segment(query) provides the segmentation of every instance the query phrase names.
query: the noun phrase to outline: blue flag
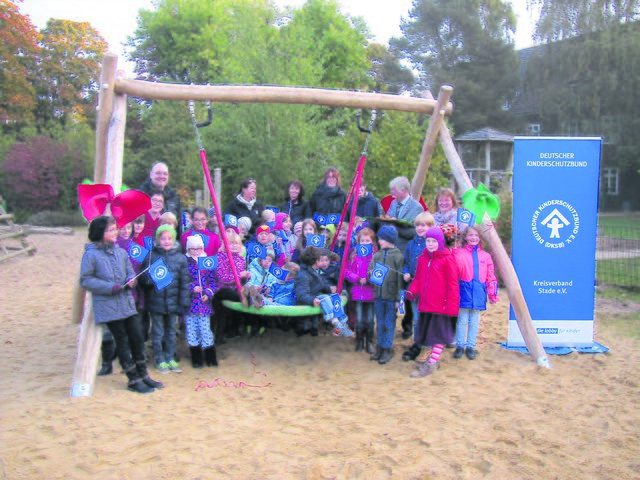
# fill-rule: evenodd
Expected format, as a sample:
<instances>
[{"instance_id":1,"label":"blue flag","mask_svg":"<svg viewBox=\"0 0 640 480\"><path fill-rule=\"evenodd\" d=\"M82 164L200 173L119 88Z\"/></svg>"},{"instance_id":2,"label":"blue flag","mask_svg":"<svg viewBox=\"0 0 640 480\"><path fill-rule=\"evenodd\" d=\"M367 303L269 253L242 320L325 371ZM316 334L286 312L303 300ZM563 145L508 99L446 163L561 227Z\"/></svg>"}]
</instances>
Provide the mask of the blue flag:
<instances>
[{"instance_id":1,"label":"blue flag","mask_svg":"<svg viewBox=\"0 0 640 480\"><path fill-rule=\"evenodd\" d=\"M368 256L372 255L373 249L373 245L371 244L358 244L356 247L357 256L362 257L368 257Z\"/></svg>"},{"instance_id":2,"label":"blue flag","mask_svg":"<svg viewBox=\"0 0 640 480\"><path fill-rule=\"evenodd\" d=\"M335 225L339 224L340 220L340 214L328 214L326 217L326 223L327 225L331 224Z\"/></svg>"},{"instance_id":3,"label":"blue flag","mask_svg":"<svg viewBox=\"0 0 640 480\"><path fill-rule=\"evenodd\" d=\"M158 292L170 285L173 280L173 278L167 266L162 258L158 258L149 268L149 275L151 279L154 283Z\"/></svg>"},{"instance_id":4,"label":"blue flag","mask_svg":"<svg viewBox=\"0 0 640 480\"><path fill-rule=\"evenodd\" d=\"M313 220L317 223L321 225L325 226L327 221L327 217L324 215L319 213L315 213L313 217Z\"/></svg>"},{"instance_id":5,"label":"blue flag","mask_svg":"<svg viewBox=\"0 0 640 480\"><path fill-rule=\"evenodd\" d=\"M390 268L378 262L376 263L370 277L369 281L373 284L381 287L383 283Z\"/></svg>"},{"instance_id":6,"label":"blue flag","mask_svg":"<svg viewBox=\"0 0 640 480\"><path fill-rule=\"evenodd\" d=\"M312 234L310 234L306 236L308 246L314 246L320 248L324 248L325 238L323 235Z\"/></svg>"},{"instance_id":7,"label":"blue flag","mask_svg":"<svg viewBox=\"0 0 640 480\"><path fill-rule=\"evenodd\" d=\"M458 208L457 215L457 223L466 224L470 226L474 225L476 217L475 214L470 211L463 208Z\"/></svg>"},{"instance_id":8,"label":"blue flag","mask_svg":"<svg viewBox=\"0 0 640 480\"><path fill-rule=\"evenodd\" d=\"M249 256L252 257L257 257L263 259L267 258L267 248L260 244L256 243L255 243L251 245L251 252L248 252Z\"/></svg>"},{"instance_id":9,"label":"blue flag","mask_svg":"<svg viewBox=\"0 0 640 480\"><path fill-rule=\"evenodd\" d=\"M209 237L203 233L195 232L191 234L194 236L198 236L202 239L204 247L205 248L207 248L209 243Z\"/></svg>"},{"instance_id":10,"label":"blue flag","mask_svg":"<svg viewBox=\"0 0 640 480\"><path fill-rule=\"evenodd\" d=\"M342 300L339 294L336 293L331 295L331 302L332 300L334 318L340 319L346 316L345 315L342 305Z\"/></svg>"},{"instance_id":11,"label":"blue flag","mask_svg":"<svg viewBox=\"0 0 640 480\"><path fill-rule=\"evenodd\" d=\"M207 256L203 257L198 257L198 268L201 270L215 270L218 265L218 260L216 256Z\"/></svg>"},{"instance_id":12,"label":"blue flag","mask_svg":"<svg viewBox=\"0 0 640 480\"><path fill-rule=\"evenodd\" d=\"M279 213L279 208L274 206L267 205L266 207L265 205L265 209L273 211L275 213Z\"/></svg>"},{"instance_id":13,"label":"blue flag","mask_svg":"<svg viewBox=\"0 0 640 480\"><path fill-rule=\"evenodd\" d=\"M269 268L269 273L270 273L279 280L283 281L286 280L289 271L285 270L281 268L276 264L272 262Z\"/></svg>"},{"instance_id":14,"label":"blue flag","mask_svg":"<svg viewBox=\"0 0 640 480\"><path fill-rule=\"evenodd\" d=\"M405 314L404 303L405 305L406 290L401 290L400 293L399 306L398 310L400 314L404 315Z\"/></svg>"},{"instance_id":15,"label":"blue flag","mask_svg":"<svg viewBox=\"0 0 640 480\"><path fill-rule=\"evenodd\" d=\"M149 250L139 245L134 242L131 242L128 252L130 258L140 263L142 263L149 253Z\"/></svg>"},{"instance_id":16,"label":"blue flag","mask_svg":"<svg viewBox=\"0 0 640 480\"><path fill-rule=\"evenodd\" d=\"M238 228L237 217L234 215L230 214L226 214L224 217L224 223L225 227L234 227Z\"/></svg>"},{"instance_id":17,"label":"blue flag","mask_svg":"<svg viewBox=\"0 0 640 480\"><path fill-rule=\"evenodd\" d=\"M143 238L144 247L149 251L151 251L152 250L154 245L154 241L153 237L149 236Z\"/></svg>"}]
</instances>

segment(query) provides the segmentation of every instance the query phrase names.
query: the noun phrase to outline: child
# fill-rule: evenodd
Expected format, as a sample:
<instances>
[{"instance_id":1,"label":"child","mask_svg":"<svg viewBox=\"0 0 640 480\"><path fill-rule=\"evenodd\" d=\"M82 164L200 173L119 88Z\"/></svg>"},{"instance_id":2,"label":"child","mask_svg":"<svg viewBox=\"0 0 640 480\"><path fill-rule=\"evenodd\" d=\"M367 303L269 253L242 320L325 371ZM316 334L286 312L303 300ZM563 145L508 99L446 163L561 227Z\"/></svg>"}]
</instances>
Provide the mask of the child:
<instances>
[{"instance_id":1,"label":"child","mask_svg":"<svg viewBox=\"0 0 640 480\"><path fill-rule=\"evenodd\" d=\"M280 267L286 263L286 259L284 254L274 240L270 227L266 224L262 224L257 227L255 237L246 243L247 261L247 265L250 265L253 260L258 256L255 252L253 247L256 245L260 245L265 248L274 250L274 258L278 266Z\"/></svg>"},{"instance_id":2,"label":"child","mask_svg":"<svg viewBox=\"0 0 640 480\"><path fill-rule=\"evenodd\" d=\"M173 227L177 232L178 228L178 221L175 215L171 212L164 212L160 217L158 222L159 226L164 225L169 225Z\"/></svg>"},{"instance_id":3,"label":"child","mask_svg":"<svg viewBox=\"0 0 640 480\"><path fill-rule=\"evenodd\" d=\"M248 297L252 299L254 307L259 308L263 306L264 295L267 295L272 284L276 283L277 279L274 275L270 273L269 269L275 258L274 252L269 249L265 258L255 257L251 262L248 269L251 277L243 289L244 297L243 305L247 306L246 302Z\"/></svg>"},{"instance_id":4,"label":"child","mask_svg":"<svg viewBox=\"0 0 640 480\"><path fill-rule=\"evenodd\" d=\"M316 222L313 219L309 218L302 221L301 230L294 252L292 256L292 261L299 263L300 255L302 251L307 245L307 235L319 234L318 233Z\"/></svg>"},{"instance_id":5,"label":"child","mask_svg":"<svg viewBox=\"0 0 640 480\"><path fill-rule=\"evenodd\" d=\"M275 222L273 232L276 237L276 241L283 252L288 263L291 260L297 240L296 236L292 233L292 223L288 214L284 213L277 213L275 216Z\"/></svg>"},{"instance_id":6,"label":"child","mask_svg":"<svg viewBox=\"0 0 640 480\"><path fill-rule=\"evenodd\" d=\"M116 245L118 230L115 218L108 216L100 216L91 221L89 227L88 238L91 243L86 245L80 268L80 286L92 294L95 323L106 324L115 341L115 348L121 365L128 378L128 390L139 393L149 393L164 386L154 380L148 375L144 351L144 342L137 313L131 291L135 286L134 272L126 252Z\"/></svg>"},{"instance_id":7,"label":"child","mask_svg":"<svg viewBox=\"0 0 640 480\"><path fill-rule=\"evenodd\" d=\"M381 365L388 363L393 355L393 345L396 322L396 312L403 283L402 273L403 261L403 254L395 246L398 236L396 228L391 225L383 225L378 232L378 239L380 250L374 254L368 269L369 279L377 262L390 268L381 286L374 285L377 340L376 352L369 358L373 361L377 361Z\"/></svg>"},{"instance_id":8,"label":"child","mask_svg":"<svg viewBox=\"0 0 640 480\"><path fill-rule=\"evenodd\" d=\"M214 272L210 270L199 270L198 257L205 257L204 244L200 236L190 236L186 243L186 255L191 281L189 287L191 294L191 305L188 312L185 316L186 335L191 354L192 368L203 368L203 350L205 360L208 367L218 366L214 342L214 337L210 326L211 304L210 300L213 296L214 282Z\"/></svg>"},{"instance_id":9,"label":"child","mask_svg":"<svg viewBox=\"0 0 640 480\"><path fill-rule=\"evenodd\" d=\"M336 242L334 246L333 251L335 253L339 256L341 261L344 254L344 250L346 246L346 242L348 231L349 225L347 222L343 222L339 232L337 233L337 237Z\"/></svg>"},{"instance_id":10,"label":"child","mask_svg":"<svg viewBox=\"0 0 640 480\"><path fill-rule=\"evenodd\" d=\"M154 263L158 258L162 258L172 277L171 283L159 292L148 274L141 277L146 287L145 296L145 307L150 312L152 323L152 346L157 369L162 373L174 372L179 374L182 370L175 359L176 343L176 320L178 315L182 315L187 312L191 304L189 288L191 278L186 259L177 249L173 248L176 240L176 231L170 225L164 225L159 227L156 233L156 244L145 260L144 267Z\"/></svg>"},{"instance_id":11,"label":"child","mask_svg":"<svg viewBox=\"0 0 640 480\"><path fill-rule=\"evenodd\" d=\"M404 255L404 266L403 268L404 280L408 285L415 276L418 260L424 250L427 230L435 225L435 221L432 214L425 211L416 216L414 223L416 232L416 236L408 242ZM407 301L412 310L413 326L407 324L405 328L409 331L413 330L414 342L412 346L404 353L402 357L404 361L415 360L420 353L422 345L415 344L416 332L419 315L417 300Z\"/></svg>"},{"instance_id":12,"label":"child","mask_svg":"<svg viewBox=\"0 0 640 480\"><path fill-rule=\"evenodd\" d=\"M238 227L240 235L243 240L247 238L251 229L252 225L251 220L249 217L242 217L238 218Z\"/></svg>"},{"instance_id":13,"label":"child","mask_svg":"<svg viewBox=\"0 0 640 480\"><path fill-rule=\"evenodd\" d=\"M459 307L459 297L458 270L455 259L450 249L446 248L442 230L438 227L432 227L426 232L425 249L423 253L419 258L415 277L406 294L410 300L417 299L420 313L415 341L420 345L433 345L431 353L427 361L418 365L418 369L409 374L414 378L424 377L433 373L438 365L438 361L446 345L452 341L453 334L452 330L451 317L457 315Z\"/></svg>"},{"instance_id":14,"label":"child","mask_svg":"<svg viewBox=\"0 0 640 480\"><path fill-rule=\"evenodd\" d=\"M206 209L202 207L196 207L192 212L192 229L184 233L181 237L180 241L183 251L186 247L186 242L189 237L196 235L203 237L203 242L206 243L205 248L205 252L207 256L215 256L217 253L221 245L220 237L215 233L209 230L207 227L208 218Z\"/></svg>"},{"instance_id":15,"label":"child","mask_svg":"<svg viewBox=\"0 0 640 480\"><path fill-rule=\"evenodd\" d=\"M333 312L333 306L330 295L336 292L336 287L330 286L326 280L319 272L319 262L322 251L318 248L313 246L308 246L300 253L301 268L295 282L295 291L297 304L301 305L320 306L322 309L324 318L326 322L330 322L334 327L333 335L352 338L355 335L347 325L347 319L346 315L340 318L335 318Z\"/></svg>"},{"instance_id":16,"label":"child","mask_svg":"<svg viewBox=\"0 0 640 480\"><path fill-rule=\"evenodd\" d=\"M327 248L323 248L320 259L320 272L328 281L330 285L337 287L339 280L340 271L339 256Z\"/></svg>"},{"instance_id":17,"label":"child","mask_svg":"<svg viewBox=\"0 0 640 480\"><path fill-rule=\"evenodd\" d=\"M300 270L300 266L293 262L287 262L283 267L283 269L289 271L285 280L278 280L272 284L267 295L264 299L264 305L282 305L291 306L296 304L295 287L295 280Z\"/></svg>"},{"instance_id":18,"label":"child","mask_svg":"<svg viewBox=\"0 0 640 480\"><path fill-rule=\"evenodd\" d=\"M487 291L490 303L495 303L499 300L497 296L498 286L494 271L494 265L490 254L484 251L481 244L478 230L471 225L462 233L462 248L454 250L454 254L460 274L460 309L458 315L456 331L456 348L453 355L453 359L460 359L464 352L469 360L475 359L477 354L475 347L481 311L486 310Z\"/></svg>"},{"instance_id":19,"label":"child","mask_svg":"<svg viewBox=\"0 0 640 480\"><path fill-rule=\"evenodd\" d=\"M262 213L261 214L261 222L269 225L274 225L276 217L276 213L272 210L268 209L264 209Z\"/></svg>"},{"instance_id":20,"label":"child","mask_svg":"<svg viewBox=\"0 0 640 480\"><path fill-rule=\"evenodd\" d=\"M146 216L144 214L136 218L133 222L133 229L132 240L140 246L144 246L143 234L145 223Z\"/></svg>"},{"instance_id":21,"label":"child","mask_svg":"<svg viewBox=\"0 0 640 480\"><path fill-rule=\"evenodd\" d=\"M345 278L354 285L351 290L350 300L354 303L356 319L356 344L355 351L358 352L365 350L365 337L366 339L366 352L370 354L374 354L373 347L374 317L374 297L375 293L373 285L367 281L368 268L374 253L374 240L375 234L370 228L363 228L358 233L356 237L357 245L371 245L372 247L372 252L365 256L358 253L357 246L352 252L348 263L346 267Z\"/></svg>"}]
</instances>

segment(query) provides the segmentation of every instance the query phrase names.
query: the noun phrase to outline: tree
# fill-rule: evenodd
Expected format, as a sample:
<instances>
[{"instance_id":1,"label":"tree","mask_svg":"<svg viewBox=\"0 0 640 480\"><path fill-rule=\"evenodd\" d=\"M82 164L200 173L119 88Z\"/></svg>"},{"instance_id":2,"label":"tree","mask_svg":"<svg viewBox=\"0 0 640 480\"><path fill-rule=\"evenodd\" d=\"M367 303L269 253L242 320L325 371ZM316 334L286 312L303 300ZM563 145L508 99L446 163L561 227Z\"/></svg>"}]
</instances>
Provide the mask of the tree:
<instances>
[{"instance_id":1,"label":"tree","mask_svg":"<svg viewBox=\"0 0 640 480\"><path fill-rule=\"evenodd\" d=\"M0 84L2 88L0 95L0 121L5 132L11 125L29 123L33 118L33 109L35 105L35 94L34 89L30 81L32 72L36 61L38 33L29 18L20 14L14 2L7 0L0 0L0 62L2 66L0 70Z\"/></svg>"},{"instance_id":2,"label":"tree","mask_svg":"<svg viewBox=\"0 0 640 480\"><path fill-rule=\"evenodd\" d=\"M419 83L421 87L438 88L443 84L452 84L455 88L454 95L455 113L451 120L460 133L488 126L505 129L512 127L514 119L504 107L513 99L518 81L517 72L517 61L512 40L515 22L515 17L510 5L500 0L416 0L407 20L401 23L402 37L390 41L392 52L410 61L413 67L419 71L421 76Z\"/></svg>"},{"instance_id":3,"label":"tree","mask_svg":"<svg viewBox=\"0 0 640 480\"><path fill-rule=\"evenodd\" d=\"M367 52L368 57L371 64L371 68L368 74L372 79L374 83L373 90L379 92L398 93L410 91L415 82L414 76L410 69L402 65L394 55L390 52L386 46L375 43L370 43Z\"/></svg>"},{"instance_id":4,"label":"tree","mask_svg":"<svg viewBox=\"0 0 640 480\"><path fill-rule=\"evenodd\" d=\"M42 33L40 59L37 69L37 77L35 81L38 98L38 103L36 113L37 119L41 126L45 126L54 120L64 124L71 118L77 121L86 119L93 114L94 106L99 78L99 63L107 50L107 43L89 23L64 20L50 19Z\"/></svg>"}]
</instances>

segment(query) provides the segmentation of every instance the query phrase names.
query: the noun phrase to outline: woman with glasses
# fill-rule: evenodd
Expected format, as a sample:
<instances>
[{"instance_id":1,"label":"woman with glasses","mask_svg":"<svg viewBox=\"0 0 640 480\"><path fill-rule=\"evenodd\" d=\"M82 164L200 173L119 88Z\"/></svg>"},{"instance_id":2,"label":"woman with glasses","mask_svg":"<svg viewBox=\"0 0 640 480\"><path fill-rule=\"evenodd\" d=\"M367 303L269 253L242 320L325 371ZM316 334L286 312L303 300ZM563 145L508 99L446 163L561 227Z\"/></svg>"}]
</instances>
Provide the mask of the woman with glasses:
<instances>
[{"instance_id":1,"label":"woman with glasses","mask_svg":"<svg viewBox=\"0 0 640 480\"><path fill-rule=\"evenodd\" d=\"M252 225L250 233L254 233L255 228L258 224L262 213L264 209L264 205L257 199L256 194L257 190L256 185L256 180L252 178L248 178L241 182L239 189L234 199L226 205L223 211L223 216L229 214L233 215L237 218L246 217L250 218Z\"/></svg>"},{"instance_id":2,"label":"woman with glasses","mask_svg":"<svg viewBox=\"0 0 640 480\"><path fill-rule=\"evenodd\" d=\"M325 173L322 181L318 186L310 198L309 203L312 215L318 213L323 215L332 214L341 214L346 200L346 192L342 189L339 171L334 167L329 167Z\"/></svg>"}]
</instances>

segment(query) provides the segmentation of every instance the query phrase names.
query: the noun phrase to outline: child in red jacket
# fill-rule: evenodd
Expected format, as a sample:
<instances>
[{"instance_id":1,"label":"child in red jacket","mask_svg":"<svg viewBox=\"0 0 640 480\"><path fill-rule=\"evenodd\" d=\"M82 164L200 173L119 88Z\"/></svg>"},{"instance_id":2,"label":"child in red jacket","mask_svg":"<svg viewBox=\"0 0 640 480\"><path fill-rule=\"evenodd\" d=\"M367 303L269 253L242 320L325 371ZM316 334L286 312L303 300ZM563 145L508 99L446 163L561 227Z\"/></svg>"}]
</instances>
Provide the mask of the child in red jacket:
<instances>
[{"instance_id":1,"label":"child in red jacket","mask_svg":"<svg viewBox=\"0 0 640 480\"><path fill-rule=\"evenodd\" d=\"M419 258L415 277L408 290L406 296L411 300L418 298L418 309L420 313L415 342L421 345L433 345L431 354L426 363L420 364L417 370L411 372L410 376L416 378L427 376L434 372L438 365L438 361L446 345L453 341L452 321L450 317L458 315L459 306L459 287L458 270L456 261L450 249L446 248L442 230L438 227L433 227L426 232L425 249L423 253Z\"/></svg>"}]
</instances>

